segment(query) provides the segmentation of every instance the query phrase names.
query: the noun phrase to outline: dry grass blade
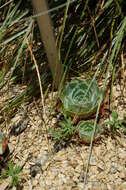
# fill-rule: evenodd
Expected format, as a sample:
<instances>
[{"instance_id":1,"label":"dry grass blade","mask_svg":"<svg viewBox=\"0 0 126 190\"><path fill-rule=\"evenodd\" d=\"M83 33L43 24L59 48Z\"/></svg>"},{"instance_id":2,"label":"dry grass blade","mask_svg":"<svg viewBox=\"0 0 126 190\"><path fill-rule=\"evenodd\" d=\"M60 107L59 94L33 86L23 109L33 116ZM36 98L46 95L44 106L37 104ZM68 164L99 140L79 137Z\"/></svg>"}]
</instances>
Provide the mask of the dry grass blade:
<instances>
[{"instance_id":1,"label":"dry grass blade","mask_svg":"<svg viewBox=\"0 0 126 190\"><path fill-rule=\"evenodd\" d=\"M32 51L31 44L30 46L29 42L27 38L27 45L31 55L31 57L35 65L36 70L38 78L40 90L41 96L41 101L43 108L43 119L44 119L46 115L45 110L44 101L44 97L43 93L42 84L40 76L39 68L38 67L37 62L34 55Z\"/></svg>"},{"instance_id":2,"label":"dry grass blade","mask_svg":"<svg viewBox=\"0 0 126 190\"><path fill-rule=\"evenodd\" d=\"M40 90L41 96L41 101L43 109L43 113L42 118L43 116L44 125L46 132L46 135L48 133L48 132L47 125L46 127L47 121L45 120L47 120L45 108L44 102L44 98L42 84L40 76L39 68L38 67L37 62L34 55L32 51L31 44L30 46L29 42L27 38L27 45L31 55L31 57L35 65L36 70L38 78ZM47 138L47 135L46 136L46 140L48 145L48 150L50 153L50 149L48 137Z\"/></svg>"}]
</instances>

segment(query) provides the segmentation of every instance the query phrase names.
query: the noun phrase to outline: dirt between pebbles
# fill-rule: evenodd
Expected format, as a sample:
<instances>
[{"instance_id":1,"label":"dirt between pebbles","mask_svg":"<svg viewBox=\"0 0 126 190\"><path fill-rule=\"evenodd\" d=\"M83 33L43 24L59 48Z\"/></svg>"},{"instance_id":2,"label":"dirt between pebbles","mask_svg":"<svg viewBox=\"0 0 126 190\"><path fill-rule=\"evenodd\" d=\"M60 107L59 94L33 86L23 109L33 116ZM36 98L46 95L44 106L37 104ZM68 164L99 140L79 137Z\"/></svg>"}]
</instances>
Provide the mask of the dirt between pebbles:
<instances>
[{"instance_id":1,"label":"dirt between pebbles","mask_svg":"<svg viewBox=\"0 0 126 190\"><path fill-rule=\"evenodd\" d=\"M89 152L89 146L82 144L77 144L75 138L75 143L70 143L67 147L62 149L58 152L54 154L50 154L49 149L53 149L53 143L51 140L47 141L47 134L40 113L42 109L41 102L39 99L36 103L32 102L28 107L28 119L27 128L19 135L15 136L11 135L9 142L9 147L12 152L13 150L13 155L12 159L14 163L23 167L23 169L20 175L20 180L24 190L83 190L85 170L86 168ZM87 179L86 190L126 190L126 136L122 135L112 139L111 135L102 136L98 143L94 145L91 158L88 175ZM57 116L53 110L50 115L49 111L51 108L51 95L45 101L46 116L48 120L48 127L55 127L57 120ZM118 112L121 117L124 110L125 110L120 102L120 89L116 88L115 99L115 108ZM12 119L11 123L19 116L17 115ZM126 104L126 98L125 101Z\"/></svg>"}]
</instances>

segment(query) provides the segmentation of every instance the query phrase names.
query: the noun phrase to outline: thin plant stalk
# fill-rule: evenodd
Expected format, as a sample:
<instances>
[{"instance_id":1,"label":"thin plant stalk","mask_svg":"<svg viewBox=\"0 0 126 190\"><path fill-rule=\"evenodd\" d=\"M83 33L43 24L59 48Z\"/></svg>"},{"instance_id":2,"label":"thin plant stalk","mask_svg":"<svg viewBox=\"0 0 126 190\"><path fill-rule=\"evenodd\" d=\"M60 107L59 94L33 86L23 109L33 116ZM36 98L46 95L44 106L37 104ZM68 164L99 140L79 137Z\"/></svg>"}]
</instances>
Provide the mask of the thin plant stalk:
<instances>
[{"instance_id":1,"label":"thin plant stalk","mask_svg":"<svg viewBox=\"0 0 126 190\"><path fill-rule=\"evenodd\" d=\"M46 132L46 133L47 134L48 130L46 124L46 114L44 102L44 96L43 91L42 84L40 76L39 68L38 67L37 62L34 55L32 51L32 49L30 45L28 39L27 41L27 45L31 55L31 57L35 65L36 70L39 83L41 97L41 101L43 109L43 117L44 125ZM46 139L48 146L48 151L50 151L49 141L46 135Z\"/></svg>"},{"instance_id":2,"label":"thin plant stalk","mask_svg":"<svg viewBox=\"0 0 126 190\"><path fill-rule=\"evenodd\" d=\"M54 76L52 87L52 91L53 93L55 81L56 77L57 65L62 63L60 63L61 61L60 53L61 49L61 46L62 44L64 31L67 17L68 10L70 2L70 0L67 0L67 2L64 16L63 24L60 38L59 43L58 52L57 53L56 66Z\"/></svg>"},{"instance_id":3,"label":"thin plant stalk","mask_svg":"<svg viewBox=\"0 0 126 190\"><path fill-rule=\"evenodd\" d=\"M113 100L112 102L113 96L113 89L115 76L116 66L114 66L112 72L112 78L111 82L110 95L110 108L111 112L113 108Z\"/></svg>"},{"instance_id":4,"label":"thin plant stalk","mask_svg":"<svg viewBox=\"0 0 126 190\"><path fill-rule=\"evenodd\" d=\"M126 24L126 16L123 20L122 25L120 28L119 32L118 30L116 41L112 50L111 57L110 55L110 60L108 66L105 78L103 86L103 90L104 90L107 83L108 77L109 77L109 73L111 69L111 64L112 66L113 60L115 60L116 59L119 52L120 47L122 40L123 34L125 30ZM87 164L86 169L84 180L84 190L86 186L87 178L88 170L89 166L92 153L93 143L93 141L96 129L97 119L98 121L98 116L100 109L100 108L103 98L102 94L101 93L100 98L98 104L97 112L96 113L96 117L95 121L92 135L91 140L90 146L89 149L89 153L88 160Z\"/></svg>"}]
</instances>

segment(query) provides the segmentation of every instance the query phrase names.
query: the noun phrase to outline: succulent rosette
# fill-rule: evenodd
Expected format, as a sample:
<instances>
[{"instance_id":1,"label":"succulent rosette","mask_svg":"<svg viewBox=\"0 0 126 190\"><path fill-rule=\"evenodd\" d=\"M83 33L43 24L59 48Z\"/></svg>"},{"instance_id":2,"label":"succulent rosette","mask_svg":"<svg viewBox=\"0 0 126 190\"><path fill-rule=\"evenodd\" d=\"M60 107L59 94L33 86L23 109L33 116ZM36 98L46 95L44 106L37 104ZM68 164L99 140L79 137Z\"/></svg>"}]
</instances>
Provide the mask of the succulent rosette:
<instances>
[{"instance_id":1,"label":"succulent rosette","mask_svg":"<svg viewBox=\"0 0 126 190\"><path fill-rule=\"evenodd\" d=\"M98 102L101 94L102 92L98 87L95 80L91 81L92 80L87 80L75 79L73 80L65 86L61 93L60 97L61 103L61 111L71 116L79 116L83 118L87 118L91 116L92 114L96 112L98 106Z\"/></svg>"},{"instance_id":2,"label":"succulent rosette","mask_svg":"<svg viewBox=\"0 0 126 190\"><path fill-rule=\"evenodd\" d=\"M92 136L94 128L94 122L92 121L80 121L77 126L78 128L79 136L82 142L83 141L85 143L89 144L91 141ZM104 131L104 130L100 125L96 125L96 128L93 141L94 141L98 140L100 136Z\"/></svg>"}]
</instances>

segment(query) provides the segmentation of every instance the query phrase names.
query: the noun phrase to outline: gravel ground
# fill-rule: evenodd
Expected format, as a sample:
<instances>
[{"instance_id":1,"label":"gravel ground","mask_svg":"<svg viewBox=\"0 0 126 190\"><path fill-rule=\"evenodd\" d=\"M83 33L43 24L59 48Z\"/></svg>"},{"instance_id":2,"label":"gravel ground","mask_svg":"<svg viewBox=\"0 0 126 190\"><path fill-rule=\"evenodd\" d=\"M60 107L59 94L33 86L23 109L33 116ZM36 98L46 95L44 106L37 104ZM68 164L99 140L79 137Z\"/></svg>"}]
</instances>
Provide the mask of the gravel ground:
<instances>
[{"instance_id":1,"label":"gravel ground","mask_svg":"<svg viewBox=\"0 0 126 190\"><path fill-rule=\"evenodd\" d=\"M89 146L82 144L76 143L77 139L74 139L74 143L70 144L65 148L56 153L51 153L50 151L53 147L53 142L50 140L48 143L46 132L43 121L41 117L41 113L42 108L40 105L40 99L36 102L32 102L28 107L27 116L27 123L20 122L21 125L26 126L21 134L15 136L12 132L9 142L9 147L12 152L13 150L13 155L12 159L14 163L23 167L23 169L20 175L21 183L23 186L23 190L83 190L85 171L89 153ZM120 136L116 136L115 138L110 135L102 135L100 140L93 147L92 155L90 163L88 175L87 179L86 190L126 190L126 138L122 133ZM125 110L126 102L125 96L123 102L120 95L121 94L120 89L117 84L116 89L114 86L114 105L119 114L121 118ZM46 115L48 122L47 127L55 127L58 116L55 111L51 112L51 116L49 116L49 111L51 108L51 96L49 96L45 103ZM9 130L12 128L15 123L19 121L22 114L17 113L10 123Z\"/></svg>"}]
</instances>

